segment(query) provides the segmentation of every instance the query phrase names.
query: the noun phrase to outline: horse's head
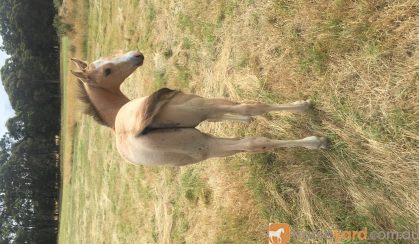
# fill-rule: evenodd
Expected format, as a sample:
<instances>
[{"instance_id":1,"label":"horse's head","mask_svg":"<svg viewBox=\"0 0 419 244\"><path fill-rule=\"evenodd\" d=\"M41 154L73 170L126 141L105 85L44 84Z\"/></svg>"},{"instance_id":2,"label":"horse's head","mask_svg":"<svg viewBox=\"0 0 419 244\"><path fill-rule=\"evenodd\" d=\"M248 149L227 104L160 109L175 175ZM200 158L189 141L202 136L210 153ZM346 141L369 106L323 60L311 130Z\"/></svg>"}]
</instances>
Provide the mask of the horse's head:
<instances>
[{"instance_id":1,"label":"horse's head","mask_svg":"<svg viewBox=\"0 0 419 244\"><path fill-rule=\"evenodd\" d=\"M132 73L140 66L143 64L144 58L143 53L132 51L125 54L111 57L109 58L101 58L97 60L90 64L88 64L84 61L72 57L72 61L76 63L80 70L78 71L71 71L74 75L80 79L83 83L90 86L99 87L111 90L118 89L121 83Z\"/></svg>"}]
</instances>

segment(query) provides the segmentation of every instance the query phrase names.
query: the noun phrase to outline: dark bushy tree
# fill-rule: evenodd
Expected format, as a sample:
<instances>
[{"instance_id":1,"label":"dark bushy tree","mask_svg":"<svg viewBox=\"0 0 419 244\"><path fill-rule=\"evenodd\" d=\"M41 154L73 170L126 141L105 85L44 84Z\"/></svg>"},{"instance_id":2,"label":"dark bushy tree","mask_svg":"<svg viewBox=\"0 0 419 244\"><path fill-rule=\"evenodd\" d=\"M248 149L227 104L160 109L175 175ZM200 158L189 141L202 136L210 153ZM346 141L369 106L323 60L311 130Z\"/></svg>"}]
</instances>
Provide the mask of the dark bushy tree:
<instances>
[{"instance_id":1,"label":"dark bushy tree","mask_svg":"<svg viewBox=\"0 0 419 244\"><path fill-rule=\"evenodd\" d=\"M1 0L0 5L0 31L3 41L1 49L10 55L0 72L2 81L16 115L8 120L6 124L8 131L0 140L0 243L55 243L58 228L56 207L58 199L59 179L59 171L57 159L59 149L55 141L60 129L60 101L58 35L53 26L54 19L56 12L52 1L40 0Z\"/></svg>"}]
</instances>

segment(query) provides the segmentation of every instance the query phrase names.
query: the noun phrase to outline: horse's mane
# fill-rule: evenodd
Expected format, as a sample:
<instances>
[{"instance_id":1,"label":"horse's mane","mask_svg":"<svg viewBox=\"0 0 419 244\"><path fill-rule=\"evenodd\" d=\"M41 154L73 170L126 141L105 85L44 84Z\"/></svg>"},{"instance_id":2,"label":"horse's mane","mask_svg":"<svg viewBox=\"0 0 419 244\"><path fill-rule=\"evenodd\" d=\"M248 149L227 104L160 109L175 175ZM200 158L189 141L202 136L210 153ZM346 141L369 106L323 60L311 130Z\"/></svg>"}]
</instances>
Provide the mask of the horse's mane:
<instances>
[{"instance_id":1,"label":"horse's mane","mask_svg":"<svg viewBox=\"0 0 419 244\"><path fill-rule=\"evenodd\" d=\"M78 98L85 106L83 112L84 113L90 116L98 123L105 126L109 126L104 120L101 116L97 109L92 102L90 98L82 81L78 79Z\"/></svg>"}]
</instances>

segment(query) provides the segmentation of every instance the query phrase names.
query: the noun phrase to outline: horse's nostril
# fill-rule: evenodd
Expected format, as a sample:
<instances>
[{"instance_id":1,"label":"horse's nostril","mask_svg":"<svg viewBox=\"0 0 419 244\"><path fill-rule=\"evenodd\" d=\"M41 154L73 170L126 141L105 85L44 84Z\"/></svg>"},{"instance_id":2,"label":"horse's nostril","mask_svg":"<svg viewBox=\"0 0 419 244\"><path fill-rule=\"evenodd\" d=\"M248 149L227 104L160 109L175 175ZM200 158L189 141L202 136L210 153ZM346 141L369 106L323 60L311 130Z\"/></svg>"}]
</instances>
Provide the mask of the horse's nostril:
<instances>
[{"instance_id":1,"label":"horse's nostril","mask_svg":"<svg viewBox=\"0 0 419 244\"><path fill-rule=\"evenodd\" d=\"M143 64L144 59L144 55L141 53L137 53L133 55L133 56L136 61L137 65L139 65L139 66Z\"/></svg>"},{"instance_id":2,"label":"horse's nostril","mask_svg":"<svg viewBox=\"0 0 419 244\"><path fill-rule=\"evenodd\" d=\"M139 59L144 59L144 58L143 54L139 53L137 54L136 54L133 56Z\"/></svg>"}]
</instances>

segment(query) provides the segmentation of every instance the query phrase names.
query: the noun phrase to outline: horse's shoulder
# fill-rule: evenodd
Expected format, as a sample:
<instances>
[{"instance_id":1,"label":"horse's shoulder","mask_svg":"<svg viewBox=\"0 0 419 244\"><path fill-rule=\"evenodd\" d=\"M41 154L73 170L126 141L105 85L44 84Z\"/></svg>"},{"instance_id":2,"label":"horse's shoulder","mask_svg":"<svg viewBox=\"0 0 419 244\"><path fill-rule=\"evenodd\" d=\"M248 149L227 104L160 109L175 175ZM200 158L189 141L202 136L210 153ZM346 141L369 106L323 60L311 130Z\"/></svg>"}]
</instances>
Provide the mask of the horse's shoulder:
<instances>
[{"instance_id":1,"label":"horse's shoulder","mask_svg":"<svg viewBox=\"0 0 419 244\"><path fill-rule=\"evenodd\" d=\"M175 96L181 92L173 90L167 88L163 88L150 95L150 96L132 100L123 106L118 113L115 124L115 129L117 133L125 133L134 134L135 136L139 136L147 132L147 128L151 123L153 119L160 111L162 107L166 104Z\"/></svg>"},{"instance_id":2,"label":"horse's shoulder","mask_svg":"<svg viewBox=\"0 0 419 244\"><path fill-rule=\"evenodd\" d=\"M142 115L140 111L142 111L144 106L146 97L141 97L143 98L138 98L130 101L121 107L117 114L115 122L115 132L118 134L135 134L138 122L142 120Z\"/></svg>"}]
</instances>

